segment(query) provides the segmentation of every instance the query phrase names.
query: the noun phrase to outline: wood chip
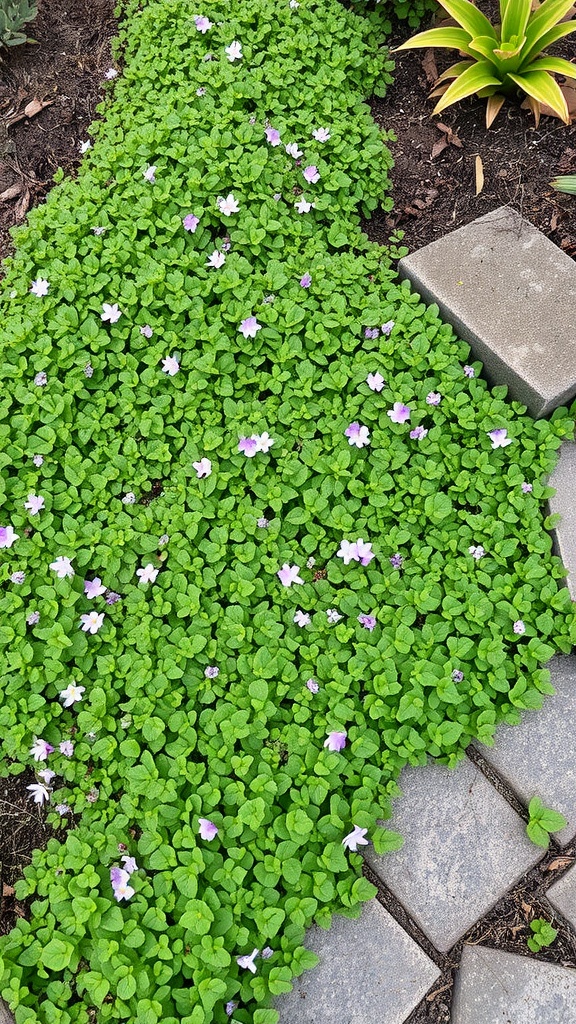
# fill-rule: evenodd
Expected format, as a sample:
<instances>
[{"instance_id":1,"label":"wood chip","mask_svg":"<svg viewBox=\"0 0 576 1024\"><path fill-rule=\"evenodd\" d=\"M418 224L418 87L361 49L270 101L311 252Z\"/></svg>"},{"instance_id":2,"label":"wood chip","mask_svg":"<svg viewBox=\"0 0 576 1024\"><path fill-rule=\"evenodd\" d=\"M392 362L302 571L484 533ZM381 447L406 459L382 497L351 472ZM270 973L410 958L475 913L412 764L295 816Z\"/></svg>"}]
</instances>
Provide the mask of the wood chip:
<instances>
[{"instance_id":1,"label":"wood chip","mask_svg":"<svg viewBox=\"0 0 576 1024\"><path fill-rule=\"evenodd\" d=\"M434 159L448 147L448 140L444 137L443 137L434 143L431 153L431 159Z\"/></svg>"},{"instance_id":2,"label":"wood chip","mask_svg":"<svg viewBox=\"0 0 576 1024\"><path fill-rule=\"evenodd\" d=\"M446 136L448 143L462 149L463 144L452 128L440 122L437 122L436 127Z\"/></svg>"},{"instance_id":3,"label":"wood chip","mask_svg":"<svg viewBox=\"0 0 576 1024\"><path fill-rule=\"evenodd\" d=\"M553 871L562 869L573 863L575 857L565 856L560 856L553 859L547 866L545 870L548 871Z\"/></svg>"},{"instance_id":4,"label":"wood chip","mask_svg":"<svg viewBox=\"0 0 576 1024\"><path fill-rule=\"evenodd\" d=\"M28 102L24 108L24 115L29 118L31 118L41 112L46 107L52 104L55 100L41 100L37 97L35 97L30 101Z\"/></svg>"},{"instance_id":5,"label":"wood chip","mask_svg":"<svg viewBox=\"0 0 576 1024\"><path fill-rule=\"evenodd\" d=\"M434 86L439 76L435 60L433 48L429 48L425 52L422 62L422 66L425 73L427 81L430 85Z\"/></svg>"},{"instance_id":6,"label":"wood chip","mask_svg":"<svg viewBox=\"0 0 576 1024\"><path fill-rule=\"evenodd\" d=\"M0 193L0 202L6 202L10 200L18 197L21 195L23 188L22 183L18 182L7 188L4 192Z\"/></svg>"},{"instance_id":7,"label":"wood chip","mask_svg":"<svg viewBox=\"0 0 576 1024\"><path fill-rule=\"evenodd\" d=\"M24 217L30 207L31 201L31 193L27 188L16 206L14 212L14 217L16 223L24 219Z\"/></svg>"},{"instance_id":8,"label":"wood chip","mask_svg":"<svg viewBox=\"0 0 576 1024\"><path fill-rule=\"evenodd\" d=\"M475 181L476 195L479 195L481 193L484 186L484 176L483 165L481 157L478 154L475 159Z\"/></svg>"},{"instance_id":9,"label":"wood chip","mask_svg":"<svg viewBox=\"0 0 576 1024\"><path fill-rule=\"evenodd\" d=\"M523 900L521 903L522 910L523 910L526 917L531 914L533 909L531 905L526 903Z\"/></svg>"},{"instance_id":10,"label":"wood chip","mask_svg":"<svg viewBox=\"0 0 576 1024\"><path fill-rule=\"evenodd\" d=\"M14 888L6 883L3 883L2 890L2 897L6 897L13 896L15 891Z\"/></svg>"}]
</instances>

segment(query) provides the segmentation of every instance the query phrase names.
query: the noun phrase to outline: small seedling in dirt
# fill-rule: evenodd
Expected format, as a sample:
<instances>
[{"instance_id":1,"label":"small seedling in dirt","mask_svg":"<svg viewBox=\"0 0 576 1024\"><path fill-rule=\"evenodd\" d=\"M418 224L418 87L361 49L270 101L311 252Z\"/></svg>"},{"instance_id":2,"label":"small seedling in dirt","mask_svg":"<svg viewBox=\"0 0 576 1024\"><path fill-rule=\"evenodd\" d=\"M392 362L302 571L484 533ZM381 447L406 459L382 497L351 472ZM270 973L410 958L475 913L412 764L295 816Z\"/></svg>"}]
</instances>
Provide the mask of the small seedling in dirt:
<instances>
[{"instance_id":1,"label":"small seedling in dirt","mask_svg":"<svg viewBox=\"0 0 576 1024\"><path fill-rule=\"evenodd\" d=\"M529 820L526 828L526 832L530 840L537 845L547 849L550 841L550 834L564 828L567 823L566 819L561 813L545 807L541 799L535 795L530 802L528 807L529 815Z\"/></svg>"},{"instance_id":2,"label":"small seedling in dirt","mask_svg":"<svg viewBox=\"0 0 576 1024\"><path fill-rule=\"evenodd\" d=\"M537 918L530 923L530 928L533 934L527 939L528 948L535 953L539 952L542 948L550 946L556 939L558 932L550 923L543 918Z\"/></svg>"}]
</instances>

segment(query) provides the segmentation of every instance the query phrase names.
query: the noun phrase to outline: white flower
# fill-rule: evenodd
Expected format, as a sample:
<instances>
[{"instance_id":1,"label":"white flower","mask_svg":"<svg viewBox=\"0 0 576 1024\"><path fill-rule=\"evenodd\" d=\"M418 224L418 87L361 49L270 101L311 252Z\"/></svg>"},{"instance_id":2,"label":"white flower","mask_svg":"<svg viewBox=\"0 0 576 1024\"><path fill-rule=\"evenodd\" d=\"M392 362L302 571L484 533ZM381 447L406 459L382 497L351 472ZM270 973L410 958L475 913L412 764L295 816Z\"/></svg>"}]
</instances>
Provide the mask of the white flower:
<instances>
[{"instance_id":1,"label":"white flower","mask_svg":"<svg viewBox=\"0 0 576 1024\"><path fill-rule=\"evenodd\" d=\"M226 260L225 254L217 250L215 250L209 257L206 266L214 268L218 268L222 267Z\"/></svg>"},{"instance_id":2,"label":"white flower","mask_svg":"<svg viewBox=\"0 0 576 1024\"><path fill-rule=\"evenodd\" d=\"M202 458L201 460L192 464L196 472L199 479L207 477L211 474L212 470L212 465L211 461L207 458Z\"/></svg>"},{"instance_id":3,"label":"white flower","mask_svg":"<svg viewBox=\"0 0 576 1024\"><path fill-rule=\"evenodd\" d=\"M242 52L242 47L239 41L235 40L227 47L225 49L226 54L230 62L241 59L243 55Z\"/></svg>"},{"instance_id":4,"label":"white flower","mask_svg":"<svg viewBox=\"0 0 576 1024\"><path fill-rule=\"evenodd\" d=\"M45 507L43 497L30 493L28 496L27 500L24 504L24 508L30 511L30 515L36 515L39 511Z\"/></svg>"},{"instance_id":5,"label":"white flower","mask_svg":"<svg viewBox=\"0 0 576 1024\"><path fill-rule=\"evenodd\" d=\"M106 228L102 226L94 226L90 229L93 231L94 235L99 236L103 234L106 230Z\"/></svg>"},{"instance_id":6,"label":"white flower","mask_svg":"<svg viewBox=\"0 0 576 1024\"><path fill-rule=\"evenodd\" d=\"M53 570L57 575L59 579L75 576L75 572L71 564L72 560L64 556L58 556L56 560L50 564L49 568Z\"/></svg>"},{"instance_id":7,"label":"white flower","mask_svg":"<svg viewBox=\"0 0 576 1024\"><path fill-rule=\"evenodd\" d=\"M298 213L308 213L311 209L315 207L315 203L312 203L303 198L302 198L297 202L295 203L295 207Z\"/></svg>"},{"instance_id":8,"label":"white flower","mask_svg":"<svg viewBox=\"0 0 576 1024\"><path fill-rule=\"evenodd\" d=\"M43 781L48 787L52 779L56 777L56 773L52 770L48 768L38 771L38 775Z\"/></svg>"},{"instance_id":9,"label":"white flower","mask_svg":"<svg viewBox=\"0 0 576 1024\"><path fill-rule=\"evenodd\" d=\"M256 957L259 953L259 949L254 949L252 953L248 955L241 956L236 958L238 965L251 971L251 973L256 974L256 967L253 962Z\"/></svg>"},{"instance_id":10,"label":"white flower","mask_svg":"<svg viewBox=\"0 0 576 1024\"><path fill-rule=\"evenodd\" d=\"M26 787L30 792L33 797L35 803L42 806L44 802L48 801L50 797L50 794L46 786L40 783L34 783Z\"/></svg>"},{"instance_id":11,"label":"white flower","mask_svg":"<svg viewBox=\"0 0 576 1024\"><path fill-rule=\"evenodd\" d=\"M46 279L38 278L32 282L30 292L36 296L43 297L47 295L50 286L48 281Z\"/></svg>"},{"instance_id":12,"label":"white flower","mask_svg":"<svg viewBox=\"0 0 576 1024\"><path fill-rule=\"evenodd\" d=\"M324 128L317 128L312 133L313 137L316 141L323 142L328 141L331 137L328 129Z\"/></svg>"},{"instance_id":13,"label":"white flower","mask_svg":"<svg viewBox=\"0 0 576 1024\"><path fill-rule=\"evenodd\" d=\"M63 702L63 706L66 708L71 706L75 703L80 701L84 698L82 696L85 691L85 687L81 686L77 686L73 681L64 690L60 692L59 697Z\"/></svg>"},{"instance_id":14,"label":"white flower","mask_svg":"<svg viewBox=\"0 0 576 1024\"><path fill-rule=\"evenodd\" d=\"M289 7L292 9L297 9L300 5L301 4L297 1L299 0L289 0Z\"/></svg>"},{"instance_id":15,"label":"white flower","mask_svg":"<svg viewBox=\"0 0 576 1024\"><path fill-rule=\"evenodd\" d=\"M169 356L164 358L162 364L162 369L167 375L172 376L176 375L180 369L180 365L177 359L173 356Z\"/></svg>"},{"instance_id":16,"label":"white flower","mask_svg":"<svg viewBox=\"0 0 576 1024\"><path fill-rule=\"evenodd\" d=\"M288 143L285 147L287 154L295 159L297 159L302 156L302 151L298 147L297 143Z\"/></svg>"},{"instance_id":17,"label":"white flower","mask_svg":"<svg viewBox=\"0 0 576 1024\"><path fill-rule=\"evenodd\" d=\"M148 166L143 172L143 176L148 182L153 183L156 181L155 174L157 168L156 165Z\"/></svg>"},{"instance_id":18,"label":"white flower","mask_svg":"<svg viewBox=\"0 0 576 1024\"><path fill-rule=\"evenodd\" d=\"M342 840L342 844L348 849L356 852L358 845L368 845L369 841L365 837L367 832L367 828L361 828L358 826L354 825L354 830Z\"/></svg>"},{"instance_id":19,"label":"white flower","mask_svg":"<svg viewBox=\"0 0 576 1024\"><path fill-rule=\"evenodd\" d=\"M97 633L103 624L104 618L104 613L98 613L95 611L89 612L91 613L81 615L80 620L80 628L85 632L89 632L93 635Z\"/></svg>"},{"instance_id":20,"label":"white flower","mask_svg":"<svg viewBox=\"0 0 576 1024\"><path fill-rule=\"evenodd\" d=\"M143 568L137 570L136 574L139 578L139 582L142 584L151 583L155 582L160 569L155 569L153 565L150 563Z\"/></svg>"},{"instance_id":21,"label":"white flower","mask_svg":"<svg viewBox=\"0 0 576 1024\"><path fill-rule=\"evenodd\" d=\"M335 624L342 619L342 615L338 613L337 609L328 609L326 612L328 622L331 624Z\"/></svg>"},{"instance_id":22,"label":"white flower","mask_svg":"<svg viewBox=\"0 0 576 1024\"><path fill-rule=\"evenodd\" d=\"M233 194L231 192L226 198L222 197L218 197L217 204L221 213L225 216L229 216L235 213L239 212L239 205Z\"/></svg>"},{"instance_id":23,"label":"white flower","mask_svg":"<svg viewBox=\"0 0 576 1024\"><path fill-rule=\"evenodd\" d=\"M116 323L122 315L117 304L113 304L103 303L103 311L101 315L101 320L104 322L108 321L112 324Z\"/></svg>"},{"instance_id":24,"label":"white flower","mask_svg":"<svg viewBox=\"0 0 576 1024\"><path fill-rule=\"evenodd\" d=\"M127 492L121 499L123 504L128 505L134 504L136 501L136 497L134 492Z\"/></svg>"},{"instance_id":25,"label":"white flower","mask_svg":"<svg viewBox=\"0 0 576 1024\"><path fill-rule=\"evenodd\" d=\"M267 453L271 447L275 443L274 439L270 438L269 434L265 432L260 435L255 435L256 441L256 451L259 452Z\"/></svg>"},{"instance_id":26,"label":"white flower","mask_svg":"<svg viewBox=\"0 0 576 1024\"><path fill-rule=\"evenodd\" d=\"M118 72L115 68L111 68L106 71L105 76L106 79L111 80L117 77L118 73Z\"/></svg>"},{"instance_id":27,"label":"white flower","mask_svg":"<svg viewBox=\"0 0 576 1024\"><path fill-rule=\"evenodd\" d=\"M33 757L35 761L45 761L53 749L50 744L43 740L36 737L34 737L33 744L29 752Z\"/></svg>"},{"instance_id":28,"label":"white flower","mask_svg":"<svg viewBox=\"0 0 576 1024\"><path fill-rule=\"evenodd\" d=\"M303 610L298 609L295 614L293 618L294 623L300 627L304 627L310 624L311 619L309 614L302 611Z\"/></svg>"},{"instance_id":29,"label":"white flower","mask_svg":"<svg viewBox=\"0 0 576 1024\"><path fill-rule=\"evenodd\" d=\"M89 140L85 141L80 141L79 145L80 151L82 155L84 154L92 148L92 143Z\"/></svg>"}]
</instances>

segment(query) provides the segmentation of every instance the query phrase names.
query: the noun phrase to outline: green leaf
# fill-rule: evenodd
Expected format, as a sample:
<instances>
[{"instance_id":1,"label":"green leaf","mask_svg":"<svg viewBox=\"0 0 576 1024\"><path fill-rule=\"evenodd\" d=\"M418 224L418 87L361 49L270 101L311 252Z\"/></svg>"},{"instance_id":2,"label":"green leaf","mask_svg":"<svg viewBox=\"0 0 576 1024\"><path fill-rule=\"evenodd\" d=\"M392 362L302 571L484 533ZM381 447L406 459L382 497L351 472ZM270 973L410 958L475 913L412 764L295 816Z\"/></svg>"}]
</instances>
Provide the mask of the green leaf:
<instances>
[{"instance_id":1,"label":"green leaf","mask_svg":"<svg viewBox=\"0 0 576 1024\"><path fill-rule=\"evenodd\" d=\"M434 109L434 113L439 113L454 103L490 86L500 87L502 81L494 75L493 67L487 61L481 61L464 71L448 88L439 101Z\"/></svg>"},{"instance_id":2,"label":"green leaf","mask_svg":"<svg viewBox=\"0 0 576 1024\"><path fill-rule=\"evenodd\" d=\"M53 936L42 950L40 958L42 964L50 970L61 971L68 967L72 956L74 952L74 948L73 944L57 936Z\"/></svg>"}]
</instances>

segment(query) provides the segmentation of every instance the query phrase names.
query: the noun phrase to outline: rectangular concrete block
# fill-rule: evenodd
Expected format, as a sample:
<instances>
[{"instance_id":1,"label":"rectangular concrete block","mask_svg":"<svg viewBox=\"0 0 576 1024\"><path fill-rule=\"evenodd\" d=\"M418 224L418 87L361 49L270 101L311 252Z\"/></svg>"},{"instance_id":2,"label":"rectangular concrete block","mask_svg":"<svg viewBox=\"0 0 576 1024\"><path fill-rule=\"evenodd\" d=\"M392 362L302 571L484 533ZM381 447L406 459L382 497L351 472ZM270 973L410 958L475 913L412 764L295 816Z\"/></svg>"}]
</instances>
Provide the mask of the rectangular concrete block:
<instances>
[{"instance_id":1,"label":"rectangular concrete block","mask_svg":"<svg viewBox=\"0 0 576 1024\"><path fill-rule=\"evenodd\" d=\"M475 357L483 362L487 378L493 385L507 385L511 396L525 404L533 416L546 416L576 395L576 263L545 236L510 208L501 207L400 260L399 271L427 303L437 303L442 316L471 347Z\"/></svg>"},{"instance_id":2,"label":"rectangular concrete block","mask_svg":"<svg viewBox=\"0 0 576 1024\"><path fill-rule=\"evenodd\" d=\"M558 514L562 517L554 530L555 548L567 571L566 581L572 600L576 600L576 443L566 441L560 448L558 463L549 480L549 485L557 490L549 502L551 514Z\"/></svg>"},{"instance_id":3,"label":"rectangular concrete block","mask_svg":"<svg viewBox=\"0 0 576 1024\"><path fill-rule=\"evenodd\" d=\"M551 675L551 682L556 691L555 695L546 697L542 709L524 712L522 722L517 726L502 725L497 729L494 746L490 748L475 741L474 746L527 806L532 796L539 796L545 805L563 814L567 820L567 826L554 836L564 846L576 836L576 656L555 656L548 665Z\"/></svg>"}]
</instances>

